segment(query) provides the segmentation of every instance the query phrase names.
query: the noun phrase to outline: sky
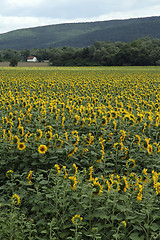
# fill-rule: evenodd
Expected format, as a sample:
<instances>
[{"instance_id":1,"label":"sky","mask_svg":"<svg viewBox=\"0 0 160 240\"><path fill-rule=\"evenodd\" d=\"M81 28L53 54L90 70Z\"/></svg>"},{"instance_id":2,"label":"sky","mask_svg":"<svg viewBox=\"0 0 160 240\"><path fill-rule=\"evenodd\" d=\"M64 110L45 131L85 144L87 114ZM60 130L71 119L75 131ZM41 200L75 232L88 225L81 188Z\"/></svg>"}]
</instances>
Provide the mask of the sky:
<instances>
[{"instance_id":1,"label":"sky","mask_svg":"<svg viewBox=\"0 0 160 240\"><path fill-rule=\"evenodd\" d=\"M141 17L160 16L160 0L0 0L0 33L3 33L18 29L25 28L48 25L53 24L68 23L79 22L89 22L109 20L118 19L124 19Z\"/></svg>"}]
</instances>

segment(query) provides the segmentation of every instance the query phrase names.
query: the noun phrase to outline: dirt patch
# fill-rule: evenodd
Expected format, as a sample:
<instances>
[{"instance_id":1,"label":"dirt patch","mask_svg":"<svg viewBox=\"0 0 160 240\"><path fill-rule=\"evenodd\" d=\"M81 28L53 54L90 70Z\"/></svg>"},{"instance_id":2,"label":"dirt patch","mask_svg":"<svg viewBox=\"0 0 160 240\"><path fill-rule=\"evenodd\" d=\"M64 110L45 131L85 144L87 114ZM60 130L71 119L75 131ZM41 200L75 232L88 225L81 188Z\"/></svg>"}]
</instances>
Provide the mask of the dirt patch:
<instances>
[{"instance_id":1,"label":"dirt patch","mask_svg":"<svg viewBox=\"0 0 160 240\"><path fill-rule=\"evenodd\" d=\"M49 65L49 63L47 62L34 62L36 63L32 62L34 63L30 62L19 62L18 65L18 67L48 67ZM9 67L9 64L11 63L7 62L0 62L0 67Z\"/></svg>"}]
</instances>

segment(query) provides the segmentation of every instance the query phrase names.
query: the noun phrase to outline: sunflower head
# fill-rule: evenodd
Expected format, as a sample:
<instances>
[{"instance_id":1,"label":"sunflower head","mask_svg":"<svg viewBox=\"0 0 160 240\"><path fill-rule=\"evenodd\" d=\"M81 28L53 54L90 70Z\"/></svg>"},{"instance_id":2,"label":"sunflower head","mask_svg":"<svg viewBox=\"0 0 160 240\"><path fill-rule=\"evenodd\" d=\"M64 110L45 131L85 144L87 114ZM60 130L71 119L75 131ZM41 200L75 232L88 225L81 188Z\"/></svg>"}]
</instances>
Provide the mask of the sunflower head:
<instances>
[{"instance_id":1,"label":"sunflower head","mask_svg":"<svg viewBox=\"0 0 160 240\"><path fill-rule=\"evenodd\" d=\"M12 201L12 204L15 205L19 205L20 203L20 197L16 194L12 195L12 199L11 197Z\"/></svg>"},{"instance_id":2,"label":"sunflower head","mask_svg":"<svg viewBox=\"0 0 160 240\"><path fill-rule=\"evenodd\" d=\"M57 139L55 143L55 147L57 148L61 148L63 144L63 140L59 139Z\"/></svg>"},{"instance_id":3,"label":"sunflower head","mask_svg":"<svg viewBox=\"0 0 160 240\"><path fill-rule=\"evenodd\" d=\"M29 180L29 186L31 183L32 175L33 171L30 170L30 171L27 177L25 178Z\"/></svg>"},{"instance_id":4,"label":"sunflower head","mask_svg":"<svg viewBox=\"0 0 160 240\"><path fill-rule=\"evenodd\" d=\"M76 216L75 214L72 218L72 222L74 225L78 225L83 219L81 216L76 214Z\"/></svg>"},{"instance_id":5,"label":"sunflower head","mask_svg":"<svg viewBox=\"0 0 160 240\"><path fill-rule=\"evenodd\" d=\"M103 191L103 187L99 182L98 180L97 182L97 178L95 178L92 185L93 189L92 187L92 194L95 195L99 195L100 196Z\"/></svg>"},{"instance_id":6,"label":"sunflower head","mask_svg":"<svg viewBox=\"0 0 160 240\"><path fill-rule=\"evenodd\" d=\"M20 140L19 139L17 135L15 135L13 139L13 142L18 144Z\"/></svg>"},{"instance_id":7,"label":"sunflower head","mask_svg":"<svg viewBox=\"0 0 160 240\"><path fill-rule=\"evenodd\" d=\"M152 149L152 145L150 144L148 144L147 149L149 156L151 154L153 150Z\"/></svg>"},{"instance_id":8,"label":"sunflower head","mask_svg":"<svg viewBox=\"0 0 160 240\"><path fill-rule=\"evenodd\" d=\"M121 141L120 143L116 142L113 147L116 148L114 149L120 151L123 150L123 143Z\"/></svg>"},{"instance_id":9,"label":"sunflower head","mask_svg":"<svg viewBox=\"0 0 160 240\"><path fill-rule=\"evenodd\" d=\"M49 142L52 138L52 132L51 131L47 131L45 135L46 138Z\"/></svg>"},{"instance_id":10,"label":"sunflower head","mask_svg":"<svg viewBox=\"0 0 160 240\"><path fill-rule=\"evenodd\" d=\"M7 178L10 179L11 179L13 172L13 170L8 170L6 173Z\"/></svg>"},{"instance_id":11,"label":"sunflower head","mask_svg":"<svg viewBox=\"0 0 160 240\"><path fill-rule=\"evenodd\" d=\"M38 129L36 135L38 138L41 138L43 133L42 132L40 129Z\"/></svg>"},{"instance_id":12,"label":"sunflower head","mask_svg":"<svg viewBox=\"0 0 160 240\"><path fill-rule=\"evenodd\" d=\"M45 145L40 145L38 148L39 153L41 154L45 154L47 150L47 146Z\"/></svg>"},{"instance_id":13,"label":"sunflower head","mask_svg":"<svg viewBox=\"0 0 160 240\"><path fill-rule=\"evenodd\" d=\"M102 124L103 126L107 124L107 119L104 115L102 118Z\"/></svg>"},{"instance_id":14,"label":"sunflower head","mask_svg":"<svg viewBox=\"0 0 160 240\"><path fill-rule=\"evenodd\" d=\"M24 142L19 142L17 146L18 149L22 151L23 150L27 147L26 146Z\"/></svg>"}]
</instances>

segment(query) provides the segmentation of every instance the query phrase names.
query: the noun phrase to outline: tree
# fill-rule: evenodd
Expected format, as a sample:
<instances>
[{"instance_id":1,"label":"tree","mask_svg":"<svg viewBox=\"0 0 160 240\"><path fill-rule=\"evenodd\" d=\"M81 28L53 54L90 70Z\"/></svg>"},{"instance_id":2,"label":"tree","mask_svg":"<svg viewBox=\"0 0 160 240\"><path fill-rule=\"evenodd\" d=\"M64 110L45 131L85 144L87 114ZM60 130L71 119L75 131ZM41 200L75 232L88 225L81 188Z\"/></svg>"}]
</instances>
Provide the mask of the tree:
<instances>
[{"instance_id":1,"label":"tree","mask_svg":"<svg viewBox=\"0 0 160 240\"><path fill-rule=\"evenodd\" d=\"M11 58L10 62L10 66L13 67L17 66L18 64L18 59L16 58Z\"/></svg>"},{"instance_id":2,"label":"tree","mask_svg":"<svg viewBox=\"0 0 160 240\"><path fill-rule=\"evenodd\" d=\"M28 58L30 54L30 50L26 49L24 49L20 51L21 59L23 61L27 61L27 57Z\"/></svg>"}]
</instances>

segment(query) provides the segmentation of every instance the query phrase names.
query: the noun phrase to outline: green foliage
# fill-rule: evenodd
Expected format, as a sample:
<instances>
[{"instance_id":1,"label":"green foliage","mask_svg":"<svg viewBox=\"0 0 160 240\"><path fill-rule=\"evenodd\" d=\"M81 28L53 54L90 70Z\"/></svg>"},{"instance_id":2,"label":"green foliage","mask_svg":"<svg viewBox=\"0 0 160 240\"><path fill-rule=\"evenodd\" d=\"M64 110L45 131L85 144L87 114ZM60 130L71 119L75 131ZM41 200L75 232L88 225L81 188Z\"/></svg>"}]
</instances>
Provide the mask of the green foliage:
<instances>
[{"instance_id":1,"label":"green foliage","mask_svg":"<svg viewBox=\"0 0 160 240\"><path fill-rule=\"evenodd\" d=\"M1 187L0 224L1 224L0 235L1 239L16 239L18 240L25 239L99 239L103 240L110 239L144 239L148 240L153 239L158 239L160 235L159 226L159 196L156 196L155 190L149 185L144 185L142 202L136 202L136 196L139 191L118 191L116 187L108 190L105 183L99 178L103 187L103 191L101 195L94 195L94 190L92 186L93 182L89 180L89 170L78 171L75 175L72 168L68 169L61 168L59 174L54 167L53 169L41 170L33 173L30 185L26 177L28 172L18 173L13 173L10 179L6 180L5 185ZM18 207L11 202L11 198L15 192L20 196L20 202ZM78 181L75 189L72 189L72 183L69 177L74 175ZM68 175L65 178L65 169ZM93 176L96 177L96 172ZM105 170L103 174L105 177ZM75 220L77 217L77 223Z\"/></svg>"},{"instance_id":2,"label":"green foliage","mask_svg":"<svg viewBox=\"0 0 160 240\"><path fill-rule=\"evenodd\" d=\"M14 58L13 57L10 61L10 66L13 67L17 66L18 64L18 59Z\"/></svg>"},{"instance_id":3,"label":"green foliage","mask_svg":"<svg viewBox=\"0 0 160 240\"><path fill-rule=\"evenodd\" d=\"M32 28L24 29L17 30L2 34L0 34L0 49L5 49L9 48L18 50L27 49L40 48L44 49L45 48L54 47L54 48L67 46L70 47L78 47L82 48L87 47L93 45L95 41L109 41L114 42L119 41L126 42L130 42L138 38L143 38L147 36L154 38L160 38L159 27L160 29L160 17L151 17L147 18L138 18L125 20L103 21L83 23L72 23L52 25Z\"/></svg>"}]
</instances>

